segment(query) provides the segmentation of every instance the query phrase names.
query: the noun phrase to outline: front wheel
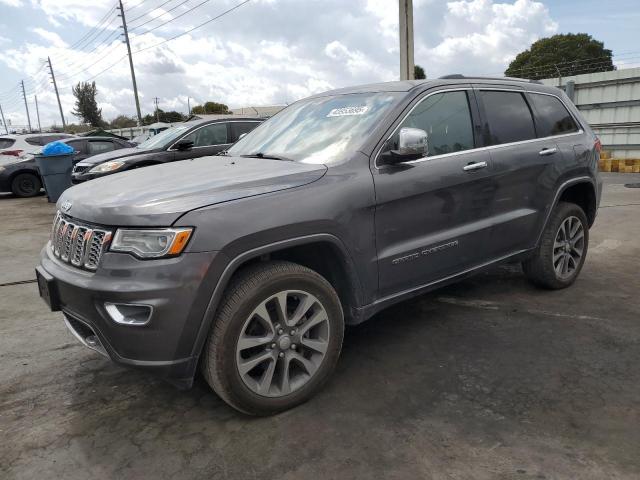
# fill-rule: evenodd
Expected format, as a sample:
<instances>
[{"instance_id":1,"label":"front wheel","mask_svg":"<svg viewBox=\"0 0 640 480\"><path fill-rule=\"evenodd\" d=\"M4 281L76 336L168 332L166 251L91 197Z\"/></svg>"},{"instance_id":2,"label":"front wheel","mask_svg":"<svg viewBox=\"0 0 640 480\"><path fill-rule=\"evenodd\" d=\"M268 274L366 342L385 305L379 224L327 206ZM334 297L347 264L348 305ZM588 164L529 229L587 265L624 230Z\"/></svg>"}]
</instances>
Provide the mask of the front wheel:
<instances>
[{"instance_id":1,"label":"front wheel","mask_svg":"<svg viewBox=\"0 0 640 480\"><path fill-rule=\"evenodd\" d=\"M556 206L545 228L539 245L531 258L523 262L523 270L528 279L538 286L551 289L559 289L568 287L574 282L581 270L585 260L587 252L589 235L588 223L585 213L577 204L562 202Z\"/></svg>"},{"instance_id":2,"label":"front wheel","mask_svg":"<svg viewBox=\"0 0 640 480\"><path fill-rule=\"evenodd\" d=\"M288 262L271 262L249 267L234 278L221 303L205 346L202 369L207 382L224 401L240 411L255 415L267 415L289 409L307 400L320 390L332 373L339 357L344 333L344 320L340 301L334 289L322 276L303 266Z\"/></svg>"}]
</instances>

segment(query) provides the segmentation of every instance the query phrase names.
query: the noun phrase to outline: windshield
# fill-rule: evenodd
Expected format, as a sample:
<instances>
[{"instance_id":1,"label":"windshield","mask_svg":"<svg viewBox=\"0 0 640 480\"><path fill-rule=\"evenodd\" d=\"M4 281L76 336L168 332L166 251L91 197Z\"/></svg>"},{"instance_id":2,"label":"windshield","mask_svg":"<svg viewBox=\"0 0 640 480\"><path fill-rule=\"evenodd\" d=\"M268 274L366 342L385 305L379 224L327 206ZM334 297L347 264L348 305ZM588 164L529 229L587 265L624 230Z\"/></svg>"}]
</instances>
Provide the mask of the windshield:
<instances>
[{"instance_id":1,"label":"windshield","mask_svg":"<svg viewBox=\"0 0 640 480\"><path fill-rule=\"evenodd\" d=\"M149 150L162 147L176 139L182 134L189 129L193 125L181 125L175 126L169 128L139 144L136 148L144 150Z\"/></svg>"},{"instance_id":2,"label":"windshield","mask_svg":"<svg viewBox=\"0 0 640 480\"><path fill-rule=\"evenodd\" d=\"M345 152L358 150L375 124L402 95L397 93L375 93L350 94L313 98L297 102L265 122L240 140L227 151L229 155L237 156L248 155L270 157L278 157L308 163L329 163L343 158Z\"/></svg>"}]
</instances>

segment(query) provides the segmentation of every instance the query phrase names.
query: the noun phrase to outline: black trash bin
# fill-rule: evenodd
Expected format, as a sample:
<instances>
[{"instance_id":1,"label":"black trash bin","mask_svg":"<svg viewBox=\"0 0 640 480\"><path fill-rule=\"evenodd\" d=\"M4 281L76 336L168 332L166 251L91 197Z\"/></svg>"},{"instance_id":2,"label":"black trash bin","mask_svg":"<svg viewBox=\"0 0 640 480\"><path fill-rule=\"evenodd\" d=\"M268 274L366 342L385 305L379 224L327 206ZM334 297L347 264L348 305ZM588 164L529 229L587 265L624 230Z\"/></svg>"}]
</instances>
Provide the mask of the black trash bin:
<instances>
[{"instance_id":1,"label":"black trash bin","mask_svg":"<svg viewBox=\"0 0 640 480\"><path fill-rule=\"evenodd\" d=\"M74 152L60 155L43 155L41 154L35 155L35 161L43 181L49 203L55 203L66 189L72 186L71 179L71 173L73 165Z\"/></svg>"}]
</instances>

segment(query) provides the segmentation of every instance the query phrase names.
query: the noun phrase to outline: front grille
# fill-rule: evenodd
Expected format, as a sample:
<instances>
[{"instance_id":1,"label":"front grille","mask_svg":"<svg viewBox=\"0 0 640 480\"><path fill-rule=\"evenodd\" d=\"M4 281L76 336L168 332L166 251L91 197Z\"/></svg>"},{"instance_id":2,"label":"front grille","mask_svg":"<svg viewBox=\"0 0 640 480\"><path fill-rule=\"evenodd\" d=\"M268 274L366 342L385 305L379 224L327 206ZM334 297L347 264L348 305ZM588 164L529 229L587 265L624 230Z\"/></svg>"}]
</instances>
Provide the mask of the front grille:
<instances>
[{"instance_id":1,"label":"front grille","mask_svg":"<svg viewBox=\"0 0 640 480\"><path fill-rule=\"evenodd\" d=\"M111 238L111 232L107 230L92 227L92 226L81 224L65 216L58 212L54 220L51 238L51 244L54 255L64 262L72 264L74 266L90 270L96 270L99 264L101 256Z\"/></svg>"},{"instance_id":2,"label":"front grille","mask_svg":"<svg viewBox=\"0 0 640 480\"><path fill-rule=\"evenodd\" d=\"M73 168L72 172L73 174L77 174L85 172L89 167L90 166L75 165Z\"/></svg>"}]
</instances>

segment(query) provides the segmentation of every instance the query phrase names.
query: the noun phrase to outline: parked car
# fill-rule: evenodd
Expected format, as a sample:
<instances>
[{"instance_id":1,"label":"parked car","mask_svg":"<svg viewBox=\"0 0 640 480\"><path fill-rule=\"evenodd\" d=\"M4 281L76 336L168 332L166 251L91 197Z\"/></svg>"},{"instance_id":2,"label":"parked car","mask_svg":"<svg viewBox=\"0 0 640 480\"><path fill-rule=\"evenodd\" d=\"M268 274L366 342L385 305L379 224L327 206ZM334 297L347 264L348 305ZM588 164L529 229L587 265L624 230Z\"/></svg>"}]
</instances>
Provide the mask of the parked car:
<instances>
[{"instance_id":1,"label":"parked car","mask_svg":"<svg viewBox=\"0 0 640 480\"><path fill-rule=\"evenodd\" d=\"M37 273L40 293L53 310L62 310L67 326L81 342L118 363L152 371L183 387L191 386L197 367L220 397L240 411L261 415L285 410L311 398L330 377L340 354L345 324L358 324L386 307L503 262L522 262L524 273L534 284L550 289L566 288L576 280L587 255L589 230L596 217L602 185L597 172L600 143L577 109L561 90L529 81L455 77L434 80L395 82L332 91L295 102L232 146L213 166L210 157L164 165L145 171L134 171L71 188L60 197L51 240L42 251Z\"/></svg>"},{"instance_id":2,"label":"parked car","mask_svg":"<svg viewBox=\"0 0 640 480\"><path fill-rule=\"evenodd\" d=\"M9 157L4 162L0 161L0 192L10 192L19 197L31 197L37 195L43 186L33 154L23 154L19 158ZM117 138L109 137L76 137L72 136L60 140L74 148L76 152L73 161L78 162L98 154L132 147L131 143Z\"/></svg>"},{"instance_id":3,"label":"parked car","mask_svg":"<svg viewBox=\"0 0 640 480\"><path fill-rule=\"evenodd\" d=\"M174 161L214 155L226 149L242 135L253 129L264 120L259 118L230 117L212 120L198 120L175 125L158 133L133 148L98 155L75 165L72 175L72 182L77 183L132 169Z\"/></svg>"},{"instance_id":4,"label":"parked car","mask_svg":"<svg viewBox=\"0 0 640 480\"><path fill-rule=\"evenodd\" d=\"M58 140L76 137L74 135L59 133L43 133L44 134L6 135L0 136L0 161L9 161L10 159L1 158L2 156L21 157L26 154L32 153L39 150L48 143Z\"/></svg>"}]
</instances>

